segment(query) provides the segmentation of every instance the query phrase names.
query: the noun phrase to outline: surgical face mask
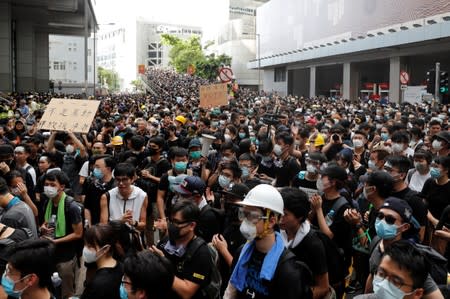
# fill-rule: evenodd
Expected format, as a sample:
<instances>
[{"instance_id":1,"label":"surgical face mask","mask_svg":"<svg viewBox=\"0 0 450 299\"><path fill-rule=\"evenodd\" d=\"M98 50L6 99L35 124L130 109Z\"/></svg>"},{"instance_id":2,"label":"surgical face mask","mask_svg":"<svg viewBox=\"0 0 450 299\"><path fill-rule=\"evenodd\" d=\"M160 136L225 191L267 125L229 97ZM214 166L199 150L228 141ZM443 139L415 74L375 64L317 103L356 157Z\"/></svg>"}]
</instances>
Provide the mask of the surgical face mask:
<instances>
[{"instance_id":1,"label":"surgical face mask","mask_svg":"<svg viewBox=\"0 0 450 299\"><path fill-rule=\"evenodd\" d=\"M184 173L187 167L187 162L179 161L180 162L175 162L173 168L174 166L174 170L178 173Z\"/></svg>"},{"instance_id":2,"label":"surgical face mask","mask_svg":"<svg viewBox=\"0 0 450 299\"><path fill-rule=\"evenodd\" d=\"M390 240L396 237L398 228L395 224L389 224L384 220L378 219L377 217L375 224L376 234L382 239L386 240Z\"/></svg>"},{"instance_id":3,"label":"surgical face mask","mask_svg":"<svg viewBox=\"0 0 450 299\"><path fill-rule=\"evenodd\" d=\"M246 137L246 133L239 133L239 137L240 139L244 139Z\"/></svg>"},{"instance_id":4,"label":"surgical face mask","mask_svg":"<svg viewBox=\"0 0 450 299\"><path fill-rule=\"evenodd\" d=\"M224 134L224 137L225 141L231 141L231 136L228 134Z\"/></svg>"},{"instance_id":5,"label":"surgical face mask","mask_svg":"<svg viewBox=\"0 0 450 299\"><path fill-rule=\"evenodd\" d=\"M416 162L414 162L414 166L416 170L420 172L424 172L427 168L427 167L426 163Z\"/></svg>"},{"instance_id":6,"label":"surgical face mask","mask_svg":"<svg viewBox=\"0 0 450 299\"><path fill-rule=\"evenodd\" d=\"M433 149L438 151L442 149L442 142L436 139L432 142L432 147Z\"/></svg>"},{"instance_id":7,"label":"surgical face mask","mask_svg":"<svg viewBox=\"0 0 450 299\"><path fill-rule=\"evenodd\" d=\"M362 140L358 139L353 139L353 143L354 147L359 148L363 147L364 146L364 142Z\"/></svg>"},{"instance_id":8,"label":"surgical face mask","mask_svg":"<svg viewBox=\"0 0 450 299\"><path fill-rule=\"evenodd\" d=\"M69 144L68 145L67 144L65 148L66 152L66 153L71 154L75 151L73 150L75 150L73 145Z\"/></svg>"},{"instance_id":9,"label":"surgical face mask","mask_svg":"<svg viewBox=\"0 0 450 299\"><path fill-rule=\"evenodd\" d=\"M369 188L365 187L363 189L363 194L366 199L368 199L368 196L373 193L371 191L370 193L367 189Z\"/></svg>"},{"instance_id":10,"label":"surgical face mask","mask_svg":"<svg viewBox=\"0 0 450 299\"><path fill-rule=\"evenodd\" d=\"M273 149L274 154L279 157L280 155L281 157L282 152L282 148L279 144L275 144L274 148Z\"/></svg>"},{"instance_id":11,"label":"surgical face mask","mask_svg":"<svg viewBox=\"0 0 450 299\"><path fill-rule=\"evenodd\" d=\"M16 298L20 298L22 294L28 286L25 287L21 290L16 291L15 288L16 283L28 277L28 275L14 282L13 280L6 276L6 270L3 274L1 281L1 284L6 294L11 297Z\"/></svg>"},{"instance_id":12,"label":"surgical face mask","mask_svg":"<svg viewBox=\"0 0 450 299\"><path fill-rule=\"evenodd\" d=\"M120 291L119 289L120 297L122 299L128 299L128 294L124 286L124 283L121 283L120 286Z\"/></svg>"},{"instance_id":13,"label":"surgical face mask","mask_svg":"<svg viewBox=\"0 0 450 299\"><path fill-rule=\"evenodd\" d=\"M392 151L395 153L401 153L403 150L403 144L399 143L393 143L392 146Z\"/></svg>"},{"instance_id":14,"label":"surgical face mask","mask_svg":"<svg viewBox=\"0 0 450 299\"><path fill-rule=\"evenodd\" d=\"M192 151L194 152L190 152L190 157L193 159L199 159L201 156L201 151Z\"/></svg>"},{"instance_id":15,"label":"surgical face mask","mask_svg":"<svg viewBox=\"0 0 450 299\"><path fill-rule=\"evenodd\" d=\"M382 141L387 141L389 138L389 133L384 132L383 131L380 135Z\"/></svg>"},{"instance_id":16,"label":"surgical face mask","mask_svg":"<svg viewBox=\"0 0 450 299\"><path fill-rule=\"evenodd\" d=\"M224 120L220 120L219 123L221 126L225 125L226 121Z\"/></svg>"},{"instance_id":17,"label":"surgical face mask","mask_svg":"<svg viewBox=\"0 0 450 299\"><path fill-rule=\"evenodd\" d=\"M97 253L97 252L86 247L84 247L83 250L82 255L83 253L83 258L86 263L93 263L97 261L98 260Z\"/></svg>"},{"instance_id":18,"label":"surgical face mask","mask_svg":"<svg viewBox=\"0 0 450 299\"><path fill-rule=\"evenodd\" d=\"M44 186L44 193L49 199L53 199L54 198L58 195L58 191L56 187L48 186Z\"/></svg>"},{"instance_id":19,"label":"surgical face mask","mask_svg":"<svg viewBox=\"0 0 450 299\"><path fill-rule=\"evenodd\" d=\"M94 177L98 179L102 179L104 176L103 172L98 168L94 168L92 173Z\"/></svg>"},{"instance_id":20,"label":"surgical face mask","mask_svg":"<svg viewBox=\"0 0 450 299\"><path fill-rule=\"evenodd\" d=\"M373 160L369 160L368 163L368 165L369 169L374 170L378 170L378 167L377 167L375 162Z\"/></svg>"},{"instance_id":21,"label":"surgical face mask","mask_svg":"<svg viewBox=\"0 0 450 299\"><path fill-rule=\"evenodd\" d=\"M212 121L211 123L211 127L216 128L219 126L219 122L215 121Z\"/></svg>"},{"instance_id":22,"label":"surgical face mask","mask_svg":"<svg viewBox=\"0 0 450 299\"><path fill-rule=\"evenodd\" d=\"M219 184L221 187L225 189L229 187L230 183L231 180L225 176L224 175L220 175L218 179Z\"/></svg>"},{"instance_id":23,"label":"surgical face mask","mask_svg":"<svg viewBox=\"0 0 450 299\"><path fill-rule=\"evenodd\" d=\"M311 164L307 164L306 167L306 171L309 173L314 174L318 173L318 169L314 166Z\"/></svg>"},{"instance_id":24,"label":"surgical face mask","mask_svg":"<svg viewBox=\"0 0 450 299\"><path fill-rule=\"evenodd\" d=\"M377 275L375 275L373 281L373 288L375 295L376 293L377 298L390 299L399 299L403 298L408 295L409 295L415 292L414 291L410 293L406 293L399 288L392 284L387 278L383 278Z\"/></svg>"},{"instance_id":25,"label":"surgical face mask","mask_svg":"<svg viewBox=\"0 0 450 299\"><path fill-rule=\"evenodd\" d=\"M433 179L437 179L441 177L441 172L439 168L435 167L431 167L430 170L430 175Z\"/></svg>"},{"instance_id":26,"label":"surgical face mask","mask_svg":"<svg viewBox=\"0 0 450 299\"><path fill-rule=\"evenodd\" d=\"M255 239L257 234L257 229L255 224L246 219L244 219L241 224L240 227L240 231L241 233L244 237L246 239L249 241L251 241Z\"/></svg>"},{"instance_id":27,"label":"surgical face mask","mask_svg":"<svg viewBox=\"0 0 450 299\"><path fill-rule=\"evenodd\" d=\"M247 168L249 167L243 166L241 167L242 173L242 178L247 179L249 177L250 173L249 169Z\"/></svg>"}]
</instances>

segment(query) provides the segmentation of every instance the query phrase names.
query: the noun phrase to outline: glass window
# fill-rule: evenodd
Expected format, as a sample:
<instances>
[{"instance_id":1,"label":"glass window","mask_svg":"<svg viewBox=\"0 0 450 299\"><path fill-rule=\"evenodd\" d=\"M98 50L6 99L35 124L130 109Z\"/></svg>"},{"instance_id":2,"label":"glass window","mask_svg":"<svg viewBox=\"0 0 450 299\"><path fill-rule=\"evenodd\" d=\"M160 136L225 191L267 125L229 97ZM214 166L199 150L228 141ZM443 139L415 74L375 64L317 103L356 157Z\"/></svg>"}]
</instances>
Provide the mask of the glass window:
<instances>
[{"instance_id":1,"label":"glass window","mask_svg":"<svg viewBox=\"0 0 450 299\"><path fill-rule=\"evenodd\" d=\"M275 68L274 75L274 82L285 82L286 80L286 68L284 67L278 67L280 68Z\"/></svg>"}]
</instances>

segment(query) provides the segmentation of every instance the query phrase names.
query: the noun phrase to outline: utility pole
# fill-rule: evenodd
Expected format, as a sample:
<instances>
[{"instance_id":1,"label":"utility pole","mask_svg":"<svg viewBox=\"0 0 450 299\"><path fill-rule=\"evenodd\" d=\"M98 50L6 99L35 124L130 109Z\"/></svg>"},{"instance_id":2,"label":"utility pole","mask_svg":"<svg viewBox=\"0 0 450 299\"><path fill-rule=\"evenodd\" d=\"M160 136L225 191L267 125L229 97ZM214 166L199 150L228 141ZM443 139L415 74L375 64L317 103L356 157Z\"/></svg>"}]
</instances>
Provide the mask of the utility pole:
<instances>
[{"instance_id":1,"label":"utility pole","mask_svg":"<svg viewBox=\"0 0 450 299\"><path fill-rule=\"evenodd\" d=\"M440 93L439 89L440 85L439 86L440 78L440 63L438 62L436 62L435 69L435 88L434 93L436 102L438 103L440 102L440 98L439 93Z\"/></svg>"},{"instance_id":2,"label":"utility pole","mask_svg":"<svg viewBox=\"0 0 450 299\"><path fill-rule=\"evenodd\" d=\"M257 38L257 42L258 62L258 91L260 91L261 85L261 73L260 68L261 68L260 51L260 34L256 33Z\"/></svg>"}]
</instances>

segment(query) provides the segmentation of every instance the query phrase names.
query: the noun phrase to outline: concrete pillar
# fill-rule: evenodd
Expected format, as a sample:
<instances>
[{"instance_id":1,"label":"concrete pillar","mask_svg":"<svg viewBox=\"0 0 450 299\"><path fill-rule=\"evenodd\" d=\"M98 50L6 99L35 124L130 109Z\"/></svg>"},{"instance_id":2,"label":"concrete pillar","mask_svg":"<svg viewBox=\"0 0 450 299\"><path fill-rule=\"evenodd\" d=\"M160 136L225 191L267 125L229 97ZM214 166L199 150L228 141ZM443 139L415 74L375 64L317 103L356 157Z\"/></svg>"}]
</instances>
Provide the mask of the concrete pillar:
<instances>
[{"instance_id":1,"label":"concrete pillar","mask_svg":"<svg viewBox=\"0 0 450 299\"><path fill-rule=\"evenodd\" d=\"M359 73L357 68L354 63L348 62L347 62L343 64L343 81L342 90L343 98L346 99L354 100L358 99L359 79Z\"/></svg>"},{"instance_id":2,"label":"concrete pillar","mask_svg":"<svg viewBox=\"0 0 450 299\"><path fill-rule=\"evenodd\" d=\"M399 78L401 69L401 61L400 57L396 56L398 57L391 57L390 60L389 86L389 98L390 102L400 103L400 80Z\"/></svg>"},{"instance_id":3,"label":"concrete pillar","mask_svg":"<svg viewBox=\"0 0 450 299\"><path fill-rule=\"evenodd\" d=\"M35 90L41 92L47 92L49 89L49 44L48 33L37 32L34 39L35 43L34 51L35 57L33 67L35 78Z\"/></svg>"},{"instance_id":4,"label":"concrete pillar","mask_svg":"<svg viewBox=\"0 0 450 299\"><path fill-rule=\"evenodd\" d=\"M11 4L8 2L1 2L0 5L0 91L4 91L7 92L12 91L12 67L11 60L12 62L11 41Z\"/></svg>"},{"instance_id":5,"label":"concrete pillar","mask_svg":"<svg viewBox=\"0 0 450 299\"><path fill-rule=\"evenodd\" d=\"M25 92L29 91L34 90L33 65L34 61L33 49L34 45L34 30L32 22L18 20L16 24L16 51L17 55L16 78L17 78L16 89L19 92Z\"/></svg>"},{"instance_id":6,"label":"concrete pillar","mask_svg":"<svg viewBox=\"0 0 450 299\"><path fill-rule=\"evenodd\" d=\"M316 68L317 67L313 66L311 67L310 68L310 76L309 80L310 84L309 93L309 97L312 98L316 96L317 96L316 91Z\"/></svg>"}]
</instances>

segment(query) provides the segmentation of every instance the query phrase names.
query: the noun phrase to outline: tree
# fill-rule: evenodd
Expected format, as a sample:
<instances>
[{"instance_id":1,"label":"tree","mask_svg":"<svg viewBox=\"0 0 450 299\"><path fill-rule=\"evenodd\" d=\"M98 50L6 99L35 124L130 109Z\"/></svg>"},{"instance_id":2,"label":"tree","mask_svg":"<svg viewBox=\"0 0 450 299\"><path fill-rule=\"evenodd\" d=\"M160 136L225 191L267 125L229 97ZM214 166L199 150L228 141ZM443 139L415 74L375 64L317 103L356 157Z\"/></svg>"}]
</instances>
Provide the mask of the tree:
<instances>
[{"instance_id":1,"label":"tree","mask_svg":"<svg viewBox=\"0 0 450 299\"><path fill-rule=\"evenodd\" d=\"M206 56L203 50L210 47L214 42L208 41L204 49L201 47L200 37L196 36L193 36L186 40L183 40L175 36L167 34L162 34L162 43L172 47L169 53L170 64L173 66L178 73L185 73L190 65L194 65L196 70L196 75L206 79L213 80L217 77L218 69L223 65L230 65L232 58L223 54L216 57L215 54L213 54Z\"/></svg>"},{"instance_id":2,"label":"tree","mask_svg":"<svg viewBox=\"0 0 450 299\"><path fill-rule=\"evenodd\" d=\"M112 70L109 70L99 66L97 72L98 80L101 84L101 85L105 83L108 85L109 90L114 91L118 90L120 88L119 83L119 78L118 73Z\"/></svg>"},{"instance_id":3,"label":"tree","mask_svg":"<svg viewBox=\"0 0 450 299\"><path fill-rule=\"evenodd\" d=\"M143 82L139 79L135 80L132 80L130 84L134 86L137 92L138 91L142 91L144 88Z\"/></svg>"}]
</instances>

